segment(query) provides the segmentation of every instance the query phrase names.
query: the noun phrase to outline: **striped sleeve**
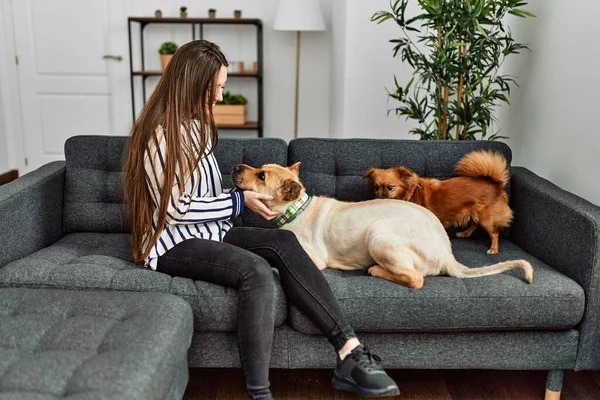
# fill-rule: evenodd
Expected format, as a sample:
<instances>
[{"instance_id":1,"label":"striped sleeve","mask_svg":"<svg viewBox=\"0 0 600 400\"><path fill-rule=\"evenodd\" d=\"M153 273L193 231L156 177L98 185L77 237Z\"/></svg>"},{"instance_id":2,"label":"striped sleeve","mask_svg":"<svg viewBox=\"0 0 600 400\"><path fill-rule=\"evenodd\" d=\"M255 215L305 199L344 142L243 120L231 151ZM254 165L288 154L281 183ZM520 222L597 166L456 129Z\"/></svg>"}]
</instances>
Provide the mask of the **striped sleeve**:
<instances>
[{"instance_id":1,"label":"striped sleeve","mask_svg":"<svg viewBox=\"0 0 600 400\"><path fill-rule=\"evenodd\" d=\"M236 192L228 194L224 193L216 197L204 197L192 196L187 193L179 194L179 190L175 184L172 192L172 196L167 213L166 222L171 225L184 224L194 224L206 222L225 220L236 217L242 213L244 209L244 205L243 194ZM179 201L172 201L177 198Z\"/></svg>"},{"instance_id":2,"label":"striped sleeve","mask_svg":"<svg viewBox=\"0 0 600 400\"><path fill-rule=\"evenodd\" d=\"M176 178L173 185L167 211L166 223L171 225L186 224L194 224L206 222L225 220L238 216L244 212L244 198L242 192L223 193L215 197L201 197L186 192L180 193L178 182L180 178L179 171L176 171ZM163 181L166 150L166 143L160 127L156 132L153 143L150 143L145 155L145 162L146 180L156 208L160 205L161 196L159 188ZM202 169L198 168L195 174L201 179L211 179L202 175Z\"/></svg>"}]
</instances>

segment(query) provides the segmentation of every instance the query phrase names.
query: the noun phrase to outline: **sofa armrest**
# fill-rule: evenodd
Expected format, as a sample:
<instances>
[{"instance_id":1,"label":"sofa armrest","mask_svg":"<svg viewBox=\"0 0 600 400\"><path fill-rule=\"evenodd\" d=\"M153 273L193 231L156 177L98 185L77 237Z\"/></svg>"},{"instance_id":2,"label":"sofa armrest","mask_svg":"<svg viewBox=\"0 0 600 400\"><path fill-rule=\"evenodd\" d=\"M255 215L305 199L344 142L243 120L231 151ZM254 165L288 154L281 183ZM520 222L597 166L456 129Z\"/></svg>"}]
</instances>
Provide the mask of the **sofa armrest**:
<instances>
[{"instance_id":1,"label":"sofa armrest","mask_svg":"<svg viewBox=\"0 0 600 400\"><path fill-rule=\"evenodd\" d=\"M0 251L0 268L10 262L23 257L51 244L63 236L62 224L64 179L65 175L65 161L58 161L49 163L7 184L0 187Z\"/></svg>"},{"instance_id":2,"label":"sofa armrest","mask_svg":"<svg viewBox=\"0 0 600 400\"><path fill-rule=\"evenodd\" d=\"M600 368L600 290L600 207L562 189L522 167L512 167L511 172L511 206L515 214L510 236L512 241L524 250L560 272L575 280L584 289L586 298L585 314L579 326L580 336L576 369Z\"/></svg>"}]
</instances>

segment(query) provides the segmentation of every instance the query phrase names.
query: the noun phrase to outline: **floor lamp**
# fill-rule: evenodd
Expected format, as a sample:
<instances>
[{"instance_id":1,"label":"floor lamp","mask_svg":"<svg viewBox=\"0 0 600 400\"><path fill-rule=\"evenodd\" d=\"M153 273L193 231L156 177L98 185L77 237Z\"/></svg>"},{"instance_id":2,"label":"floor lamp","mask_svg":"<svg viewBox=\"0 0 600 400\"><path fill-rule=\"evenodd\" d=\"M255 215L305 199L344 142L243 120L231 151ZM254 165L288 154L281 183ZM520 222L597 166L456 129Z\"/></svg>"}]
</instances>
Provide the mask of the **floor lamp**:
<instances>
[{"instance_id":1,"label":"floor lamp","mask_svg":"<svg viewBox=\"0 0 600 400\"><path fill-rule=\"evenodd\" d=\"M294 138L298 138L298 121L299 89L300 56L301 36L301 31L323 31L327 29L320 9L318 0L280 0L278 7L273 29L276 31L296 31L296 69L295 92L294 136Z\"/></svg>"}]
</instances>

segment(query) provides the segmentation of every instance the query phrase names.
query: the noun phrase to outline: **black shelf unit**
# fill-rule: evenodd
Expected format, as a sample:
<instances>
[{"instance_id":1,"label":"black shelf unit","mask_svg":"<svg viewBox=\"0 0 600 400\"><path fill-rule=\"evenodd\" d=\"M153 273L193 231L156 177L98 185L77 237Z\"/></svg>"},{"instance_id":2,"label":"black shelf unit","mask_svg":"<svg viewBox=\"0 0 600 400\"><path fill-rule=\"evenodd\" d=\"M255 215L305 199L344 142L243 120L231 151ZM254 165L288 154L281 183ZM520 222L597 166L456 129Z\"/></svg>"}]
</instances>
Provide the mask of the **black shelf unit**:
<instances>
[{"instance_id":1,"label":"black shelf unit","mask_svg":"<svg viewBox=\"0 0 600 400\"><path fill-rule=\"evenodd\" d=\"M163 72L147 70L145 68L144 43L144 28L150 24L186 24L191 25L192 40L204 38L204 25L252 25L256 27L257 47L257 73L228 73L228 77L256 79L257 83L257 107L258 121L248 122L243 126L220 125L219 128L223 129L246 130L257 131L259 137L263 137L263 100L264 96L263 81L263 28L261 19L238 18L164 18L142 17L128 17L128 24L129 53L130 63L130 79L133 121L135 121L136 106L135 105L135 77L141 77L142 85L142 96L144 104L147 98L146 93L146 78L153 76L160 76ZM139 25L141 60L141 70L134 70L133 61L132 31L135 23Z\"/></svg>"}]
</instances>

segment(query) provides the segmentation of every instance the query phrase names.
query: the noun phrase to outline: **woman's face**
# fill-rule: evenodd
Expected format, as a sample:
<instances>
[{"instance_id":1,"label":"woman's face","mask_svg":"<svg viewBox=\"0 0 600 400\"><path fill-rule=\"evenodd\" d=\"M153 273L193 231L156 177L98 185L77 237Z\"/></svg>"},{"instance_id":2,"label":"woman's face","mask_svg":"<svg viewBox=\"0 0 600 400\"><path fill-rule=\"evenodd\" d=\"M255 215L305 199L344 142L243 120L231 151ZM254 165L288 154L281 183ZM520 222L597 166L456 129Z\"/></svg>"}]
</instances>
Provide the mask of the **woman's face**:
<instances>
[{"instance_id":1,"label":"woman's face","mask_svg":"<svg viewBox=\"0 0 600 400\"><path fill-rule=\"evenodd\" d=\"M223 101L223 91L225 87L227 79L227 69L223 64L220 69L217 73L216 80L216 85L215 98L211 103L213 107L219 101Z\"/></svg>"}]
</instances>

